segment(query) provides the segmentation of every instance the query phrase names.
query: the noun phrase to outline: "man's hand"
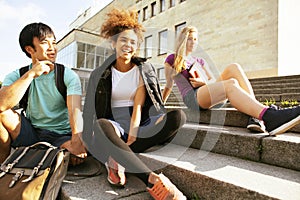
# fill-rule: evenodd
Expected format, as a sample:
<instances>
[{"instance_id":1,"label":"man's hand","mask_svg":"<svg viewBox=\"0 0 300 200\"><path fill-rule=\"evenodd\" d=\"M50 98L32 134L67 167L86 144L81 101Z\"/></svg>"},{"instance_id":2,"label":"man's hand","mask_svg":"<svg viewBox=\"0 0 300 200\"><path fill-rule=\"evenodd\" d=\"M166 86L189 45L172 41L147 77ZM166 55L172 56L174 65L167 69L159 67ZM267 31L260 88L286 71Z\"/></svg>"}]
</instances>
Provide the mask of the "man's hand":
<instances>
[{"instance_id":1,"label":"man's hand","mask_svg":"<svg viewBox=\"0 0 300 200\"><path fill-rule=\"evenodd\" d=\"M31 71L34 72L34 78L38 77L43 74L47 74L54 69L54 64L50 61L46 60L42 61L40 61L36 58L33 57L32 60L32 67Z\"/></svg>"},{"instance_id":2,"label":"man's hand","mask_svg":"<svg viewBox=\"0 0 300 200\"><path fill-rule=\"evenodd\" d=\"M73 166L76 165L77 165L83 162L87 156L87 152L78 134L74 135L72 135L72 139L66 142L62 145L61 144L61 148L64 148L68 150L73 156L71 156L70 161Z\"/></svg>"}]
</instances>

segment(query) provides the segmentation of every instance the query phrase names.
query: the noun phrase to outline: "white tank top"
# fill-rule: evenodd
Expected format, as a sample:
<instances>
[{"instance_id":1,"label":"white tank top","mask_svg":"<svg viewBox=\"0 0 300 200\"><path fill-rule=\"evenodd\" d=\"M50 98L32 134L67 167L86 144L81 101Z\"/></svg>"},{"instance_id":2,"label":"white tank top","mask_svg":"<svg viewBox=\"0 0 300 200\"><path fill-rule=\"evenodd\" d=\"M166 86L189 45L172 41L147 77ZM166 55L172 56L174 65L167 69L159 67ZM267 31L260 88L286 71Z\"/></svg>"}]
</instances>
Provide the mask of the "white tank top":
<instances>
[{"instance_id":1,"label":"white tank top","mask_svg":"<svg viewBox=\"0 0 300 200\"><path fill-rule=\"evenodd\" d=\"M112 102L111 100L112 107L124 107L133 106L134 102L134 97L139 84L139 72L137 66L134 66L132 69L126 72L121 72L116 69L112 66Z\"/></svg>"}]
</instances>

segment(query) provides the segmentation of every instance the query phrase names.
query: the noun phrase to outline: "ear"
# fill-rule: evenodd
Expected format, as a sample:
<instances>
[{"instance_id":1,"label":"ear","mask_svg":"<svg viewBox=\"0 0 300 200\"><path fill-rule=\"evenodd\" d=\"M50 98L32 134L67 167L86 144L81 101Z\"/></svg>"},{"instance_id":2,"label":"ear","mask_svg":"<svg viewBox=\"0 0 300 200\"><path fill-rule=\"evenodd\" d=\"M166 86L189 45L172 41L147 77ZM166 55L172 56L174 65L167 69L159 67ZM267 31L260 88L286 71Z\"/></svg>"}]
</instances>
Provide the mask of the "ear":
<instances>
[{"instance_id":1,"label":"ear","mask_svg":"<svg viewBox=\"0 0 300 200\"><path fill-rule=\"evenodd\" d=\"M116 42L113 40L111 40L111 45L112 49L115 49L116 47Z\"/></svg>"},{"instance_id":2,"label":"ear","mask_svg":"<svg viewBox=\"0 0 300 200\"><path fill-rule=\"evenodd\" d=\"M27 52L31 55L35 52L34 48L30 46L26 46L25 48L26 52Z\"/></svg>"}]
</instances>

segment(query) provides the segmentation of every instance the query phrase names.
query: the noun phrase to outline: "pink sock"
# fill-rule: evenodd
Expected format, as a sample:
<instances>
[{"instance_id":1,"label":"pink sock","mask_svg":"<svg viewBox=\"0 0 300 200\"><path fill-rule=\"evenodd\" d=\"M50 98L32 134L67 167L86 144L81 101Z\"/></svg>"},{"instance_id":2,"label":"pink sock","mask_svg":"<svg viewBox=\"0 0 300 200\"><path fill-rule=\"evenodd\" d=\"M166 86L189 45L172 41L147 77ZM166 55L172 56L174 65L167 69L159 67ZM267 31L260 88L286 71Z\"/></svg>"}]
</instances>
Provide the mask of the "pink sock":
<instances>
[{"instance_id":1,"label":"pink sock","mask_svg":"<svg viewBox=\"0 0 300 200\"><path fill-rule=\"evenodd\" d=\"M269 107L265 107L261 112L259 115L259 120L262 120L262 118L268 108Z\"/></svg>"}]
</instances>

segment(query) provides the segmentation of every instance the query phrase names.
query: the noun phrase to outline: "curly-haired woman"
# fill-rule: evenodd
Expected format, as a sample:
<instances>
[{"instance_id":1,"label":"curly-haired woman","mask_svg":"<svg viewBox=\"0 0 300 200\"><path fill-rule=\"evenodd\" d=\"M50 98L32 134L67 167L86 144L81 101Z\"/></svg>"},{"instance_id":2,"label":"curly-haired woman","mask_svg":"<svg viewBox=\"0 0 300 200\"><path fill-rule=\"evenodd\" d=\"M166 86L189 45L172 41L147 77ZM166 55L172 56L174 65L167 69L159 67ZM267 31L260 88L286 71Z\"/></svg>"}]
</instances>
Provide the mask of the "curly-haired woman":
<instances>
[{"instance_id":1,"label":"curly-haired woman","mask_svg":"<svg viewBox=\"0 0 300 200\"><path fill-rule=\"evenodd\" d=\"M90 77L83 114L84 122L83 138L89 152L99 160L106 163L108 174L108 180L111 184L122 186L125 184L126 180L124 169L130 173L134 173L146 184L151 195L156 199L165 199L170 197L174 199L185 199L185 196L162 174L158 175L155 173L138 158L135 153L143 152L147 149L170 140L174 137L177 131L185 122L186 118L184 113L180 110L176 110L166 113L164 112L159 85L153 66L145 60L136 56L136 52L142 41L144 29L138 22L137 12L125 10L114 9L107 14L108 18L103 24L101 28L101 36L110 40L115 52L98 68L93 71Z\"/></svg>"}]
</instances>

